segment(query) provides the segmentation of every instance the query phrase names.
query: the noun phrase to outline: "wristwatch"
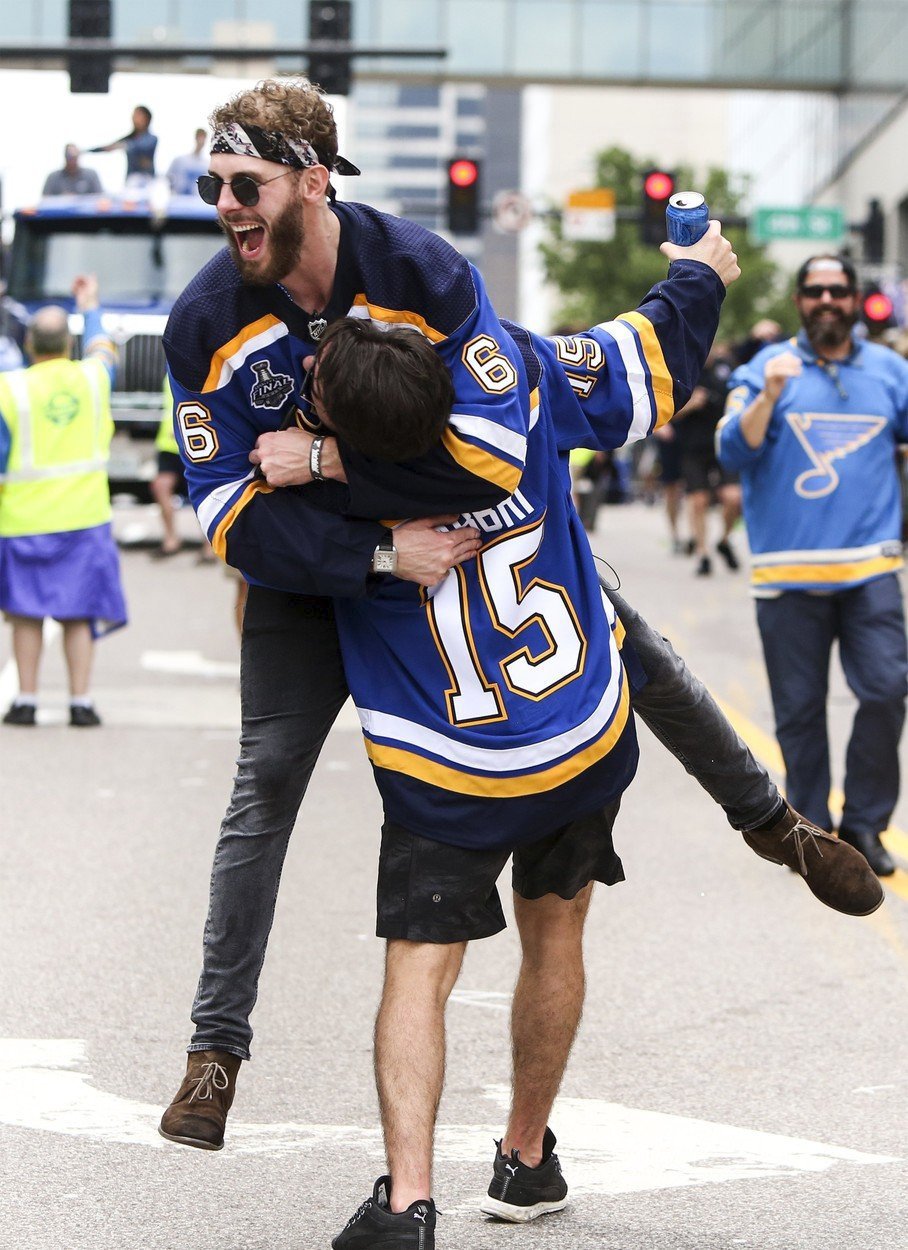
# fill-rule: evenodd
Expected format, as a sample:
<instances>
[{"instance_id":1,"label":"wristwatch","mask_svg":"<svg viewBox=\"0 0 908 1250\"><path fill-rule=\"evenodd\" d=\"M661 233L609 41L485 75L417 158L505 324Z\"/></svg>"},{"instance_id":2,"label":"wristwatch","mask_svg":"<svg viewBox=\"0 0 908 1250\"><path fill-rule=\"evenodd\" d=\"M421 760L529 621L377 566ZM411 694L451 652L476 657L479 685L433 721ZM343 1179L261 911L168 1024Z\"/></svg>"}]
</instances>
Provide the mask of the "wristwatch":
<instances>
[{"instance_id":1,"label":"wristwatch","mask_svg":"<svg viewBox=\"0 0 908 1250\"><path fill-rule=\"evenodd\" d=\"M374 573L383 574L394 574L397 568L398 560L398 553L394 545L392 532L388 531L385 536L375 548L372 560L372 569Z\"/></svg>"}]
</instances>

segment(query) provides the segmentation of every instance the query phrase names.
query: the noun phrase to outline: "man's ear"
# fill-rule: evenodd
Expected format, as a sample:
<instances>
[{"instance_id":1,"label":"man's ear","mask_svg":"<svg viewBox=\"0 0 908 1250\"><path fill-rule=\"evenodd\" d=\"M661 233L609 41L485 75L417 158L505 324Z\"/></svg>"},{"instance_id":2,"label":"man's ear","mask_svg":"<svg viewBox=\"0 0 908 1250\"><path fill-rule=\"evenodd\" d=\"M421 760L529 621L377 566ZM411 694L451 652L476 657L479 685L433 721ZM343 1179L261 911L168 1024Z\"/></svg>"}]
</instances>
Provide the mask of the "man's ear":
<instances>
[{"instance_id":1,"label":"man's ear","mask_svg":"<svg viewBox=\"0 0 908 1250\"><path fill-rule=\"evenodd\" d=\"M330 177L330 173L326 167L319 165L315 165L307 168L303 171L300 177L303 199L308 202L315 202L321 200L326 194Z\"/></svg>"}]
</instances>

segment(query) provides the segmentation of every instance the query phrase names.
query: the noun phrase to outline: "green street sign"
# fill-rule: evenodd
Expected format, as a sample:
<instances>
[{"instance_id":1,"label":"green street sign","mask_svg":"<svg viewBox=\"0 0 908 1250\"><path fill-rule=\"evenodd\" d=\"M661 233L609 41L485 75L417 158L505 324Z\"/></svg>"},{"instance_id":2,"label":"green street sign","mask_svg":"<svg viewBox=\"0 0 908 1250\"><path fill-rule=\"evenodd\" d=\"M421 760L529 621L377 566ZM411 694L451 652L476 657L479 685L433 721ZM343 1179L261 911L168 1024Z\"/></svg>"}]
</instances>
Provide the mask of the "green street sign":
<instances>
[{"instance_id":1,"label":"green street sign","mask_svg":"<svg viewBox=\"0 0 908 1250\"><path fill-rule=\"evenodd\" d=\"M750 232L754 241L761 243L784 240L823 242L837 245L844 239L846 232L845 214L843 208L804 206L800 207L761 207L756 209L751 219Z\"/></svg>"}]
</instances>

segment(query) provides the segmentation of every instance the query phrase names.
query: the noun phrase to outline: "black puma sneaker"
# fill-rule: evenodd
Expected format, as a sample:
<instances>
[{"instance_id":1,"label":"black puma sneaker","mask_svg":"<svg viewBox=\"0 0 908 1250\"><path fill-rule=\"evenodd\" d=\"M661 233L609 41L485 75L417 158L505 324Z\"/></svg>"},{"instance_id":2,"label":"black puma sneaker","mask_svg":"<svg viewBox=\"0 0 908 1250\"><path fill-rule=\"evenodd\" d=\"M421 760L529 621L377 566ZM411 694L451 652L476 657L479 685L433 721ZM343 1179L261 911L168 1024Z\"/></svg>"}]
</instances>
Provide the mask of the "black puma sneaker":
<instances>
[{"instance_id":1,"label":"black puma sneaker","mask_svg":"<svg viewBox=\"0 0 908 1250\"><path fill-rule=\"evenodd\" d=\"M391 1176L382 1176L375 1183L372 1196L364 1201L342 1230L331 1242L333 1250L435 1250L436 1207L431 1198L414 1202L404 1212L394 1213L390 1208Z\"/></svg>"},{"instance_id":2,"label":"black puma sneaker","mask_svg":"<svg viewBox=\"0 0 908 1250\"><path fill-rule=\"evenodd\" d=\"M520 1223L531 1221L542 1215L562 1210L567 1204L568 1187L563 1177L558 1157L554 1152L556 1138L548 1127L543 1138L543 1159L537 1167L531 1168L522 1163L516 1149L506 1158L501 1152L501 1141L496 1142L496 1156L493 1167L493 1177L487 1195L480 1208L483 1213L506 1221Z\"/></svg>"}]
</instances>

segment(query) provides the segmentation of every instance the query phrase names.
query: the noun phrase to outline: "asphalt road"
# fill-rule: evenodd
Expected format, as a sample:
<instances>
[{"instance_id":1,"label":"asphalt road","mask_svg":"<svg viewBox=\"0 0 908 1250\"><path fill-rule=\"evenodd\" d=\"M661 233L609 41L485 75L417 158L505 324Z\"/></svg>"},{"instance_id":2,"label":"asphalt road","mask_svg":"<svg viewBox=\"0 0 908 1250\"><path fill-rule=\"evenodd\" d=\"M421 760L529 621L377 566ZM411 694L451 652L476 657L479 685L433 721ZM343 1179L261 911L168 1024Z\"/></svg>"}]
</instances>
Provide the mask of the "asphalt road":
<instances>
[{"instance_id":1,"label":"asphalt road","mask_svg":"<svg viewBox=\"0 0 908 1250\"><path fill-rule=\"evenodd\" d=\"M95 691L104 726L95 732L68 729L58 640L49 639L39 728L0 730L0 1019L0 1247L30 1250L132 1249L304 1250L327 1246L383 1169L371 1075L370 1038L383 952L372 933L378 806L353 715L346 711L327 744L291 846L255 1017L255 1061L242 1069L226 1148L216 1155L164 1143L154 1128L182 1073L213 847L232 777L238 721L237 646L231 615L233 585L218 567L199 567L191 550L164 562L132 549L123 558L133 623L98 646ZM908 874L890 879L885 907L865 921L842 917L817 903L797 878L754 857L703 793L644 731L643 761L615 831L629 881L597 894L588 930L589 993L584 1023L552 1122L573 1201L565 1212L522 1228L487 1222L477 1211L503 1121L509 1066L507 1011L517 960L514 931L472 947L450 1008L448 1080L437 1139L438 1250L598 1248L613 1250L902 1250L906 1246ZM695 580L691 562L669 555L661 512L635 505L603 511L593 546L618 569L626 595L673 639L772 767L777 769L767 691L743 572ZM852 708L838 677L832 696L832 738L839 762ZM908 800L902 800L888 844L908 866ZM135 539L154 513L121 513L120 534ZM7 635L0 651L0 696L12 690Z\"/></svg>"}]
</instances>

